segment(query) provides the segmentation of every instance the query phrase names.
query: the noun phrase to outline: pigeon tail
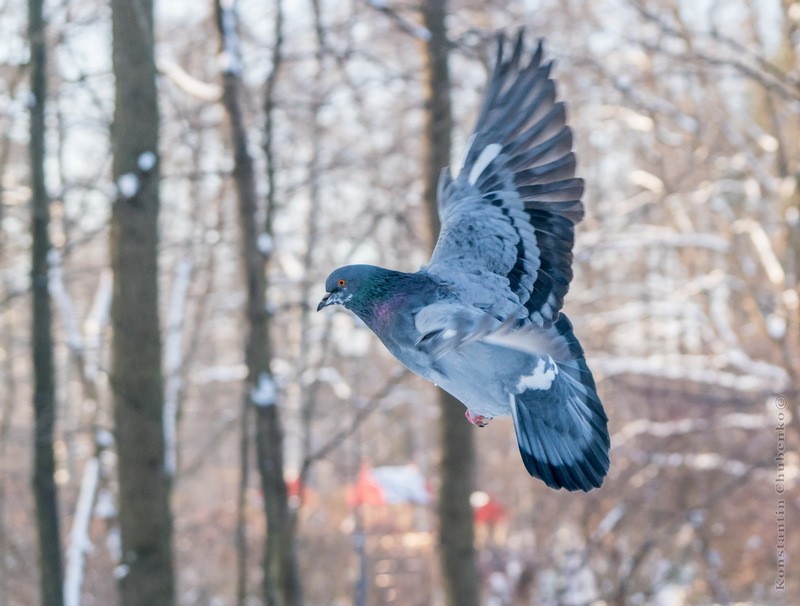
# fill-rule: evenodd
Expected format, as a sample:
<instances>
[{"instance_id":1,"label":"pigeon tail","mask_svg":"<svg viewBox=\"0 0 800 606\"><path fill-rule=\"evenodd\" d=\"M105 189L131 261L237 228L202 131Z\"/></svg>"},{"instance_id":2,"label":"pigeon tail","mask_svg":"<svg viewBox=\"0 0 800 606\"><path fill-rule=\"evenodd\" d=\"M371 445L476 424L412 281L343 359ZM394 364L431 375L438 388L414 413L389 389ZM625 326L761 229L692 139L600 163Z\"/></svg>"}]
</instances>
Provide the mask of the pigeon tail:
<instances>
[{"instance_id":1,"label":"pigeon tail","mask_svg":"<svg viewBox=\"0 0 800 606\"><path fill-rule=\"evenodd\" d=\"M571 324L565 315L561 314L553 327L558 332L559 354L568 353L554 359L548 355L537 357L530 374L521 377L517 385L519 392L510 396L513 419L521 455L526 468L531 475L539 478L552 488L588 491L601 485L608 471L610 441L607 426L607 417L602 407L591 372L586 363L582 347L573 333Z\"/></svg>"}]
</instances>

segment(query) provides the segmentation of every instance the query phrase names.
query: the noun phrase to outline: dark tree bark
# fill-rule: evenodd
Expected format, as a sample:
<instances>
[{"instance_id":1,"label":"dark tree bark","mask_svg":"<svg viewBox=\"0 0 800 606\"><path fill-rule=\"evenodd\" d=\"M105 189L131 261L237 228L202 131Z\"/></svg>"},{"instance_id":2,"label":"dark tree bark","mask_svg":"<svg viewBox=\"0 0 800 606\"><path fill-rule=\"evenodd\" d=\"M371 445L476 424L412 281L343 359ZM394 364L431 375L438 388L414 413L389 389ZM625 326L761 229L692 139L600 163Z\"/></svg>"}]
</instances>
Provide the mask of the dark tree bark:
<instances>
[{"instance_id":1,"label":"dark tree bark","mask_svg":"<svg viewBox=\"0 0 800 606\"><path fill-rule=\"evenodd\" d=\"M157 268L159 193L159 169L158 160L159 122L154 55L153 0L112 0L113 55L116 101L112 131L113 173L118 190L112 213L110 248L112 269L114 274L111 322L113 330L111 375L119 474L119 519L121 531L123 573L119 582L122 606L168 606L174 603L175 590L172 551L172 518L170 508L170 482L165 466L164 451L162 349L159 318Z\"/></svg>"},{"instance_id":2,"label":"dark tree bark","mask_svg":"<svg viewBox=\"0 0 800 606\"><path fill-rule=\"evenodd\" d=\"M32 285L32 341L34 376L34 392L33 399L35 423L33 484L39 540L40 583L42 604L46 606L63 604L63 577L57 494L54 478L55 464L53 437L56 413L52 331L52 318L48 279L49 227L49 200L45 184L45 137L46 67L47 56L43 10L43 0L28 0L28 30L31 52L31 81L30 138L29 146L32 199L31 205L32 259L31 277Z\"/></svg>"},{"instance_id":3,"label":"dark tree bark","mask_svg":"<svg viewBox=\"0 0 800 606\"><path fill-rule=\"evenodd\" d=\"M296 561L291 512L288 503L288 495L284 477L283 450L283 435L276 390L271 371L270 317L267 311L267 287L266 262L270 251L268 246L258 244L271 237L259 223L259 205L253 159L249 152L249 142L243 113L241 68L236 30L237 18L233 4L215 0L215 8L223 55L223 102L231 127L231 138L234 151L234 178L237 192L241 261L245 282L247 286L245 359L248 371L244 401L245 413L254 408L256 455L264 502L267 529L264 553L264 571L263 588L265 601L270 606L297 606L303 602Z\"/></svg>"},{"instance_id":4,"label":"dark tree bark","mask_svg":"<svg viewBox=\"0 0 800 606\"><path fill-rule=\"evenodd\" d=\"M442 457L440 471L441 482L438 503L440 558L448 606L478 606L480 598L474 546L473 514L469 499L474 487L474 472L475 468L473 428L464 418L465 406L446 392L439 389ZM448 59L449 46L445 24L447 0L425 0L422 5L424 24L431 34L425 45L426 91L424 146L424 201L428 214L432 246L435 242L440 228L436 197L437 185L441 169L450 164L452 124Z\"/></svg>"}]
</instances>

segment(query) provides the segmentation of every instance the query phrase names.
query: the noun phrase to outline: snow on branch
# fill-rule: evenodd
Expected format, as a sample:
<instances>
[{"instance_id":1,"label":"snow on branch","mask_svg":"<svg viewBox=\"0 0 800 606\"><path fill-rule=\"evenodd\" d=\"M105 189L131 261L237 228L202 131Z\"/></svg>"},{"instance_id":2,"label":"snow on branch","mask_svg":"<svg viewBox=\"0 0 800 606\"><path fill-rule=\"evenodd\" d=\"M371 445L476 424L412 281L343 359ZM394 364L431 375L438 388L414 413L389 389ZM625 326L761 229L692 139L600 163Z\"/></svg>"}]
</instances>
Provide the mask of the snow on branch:
<instances>
[{"instance_id":1,"label":"snow on branch","mask_svg":"<svg viewBox=\"0 0 800 606\"><path fill-rule=\"evenodd\" d=\"M413 23L388 6L387 0L365 0L367 5L385 15L399 27L403 31L415 38L422 41L428 41L431 36L430 31L424 26Z\"/></svg>"},{"instance_id":2,"label":"snow on branch","mask_svg":"<svg viewBox=\"0 0 800 606\"><path fill-rule=\"evenodd\" d=\"M116 182L117 193L125 199L130 199L136 196L140 189L141 183L139 177L130 171L119 176Z\"/></svg>"},{"instance_id":3,"label":"snow on branch","mask_svg":"<svg viewBox=\"0 0 800 606\"><path fill-rule=\"evenodd\" d=\"M267 407L277 405L277 394L278 396L277 386L272 376L265 372L258 374L258 380L256 386L251 390L250 399L255 406L262 407Z\"/></svg>"},{"instance_id":4,"label":"snow on branch","mask_svg":"<svg viewBox=\"0 0 800 606\"><path fill-rule=\"evenodd\" d=\"M592 317L592 322L601 322L605 325L625 324L635 321L657 318L664 321L692 318L698 321L706 321L707 317L703 312L700 306L690 301L682 300L680 304L670 301L641 301L636 300L615 308L593 312Z\"/></svg>"},{"instance_id":5,"label":"snow on branch","mask_svg":"<svg viewBox=\"0 0 800 606\"><path fill-rule=\"evenodd\" d=\"M99 478L100 467L98 457L94 456L87 460L85 467L77 504L66 553L66 564L64 584L64 606L79 606L84 569L84 555L93 549L89 536L89 526Z\"/></svg>"},{"instance_id":6,"label":"snow on branch","mask_svg":"<svg viewBox=\"0 0 800 606\"><path fill-rule=\"evenodd\" d=\"M206 385L212 383L222 383L239 382L243 380L247 377L247 367L243 363L229 366L214 366L202 368L192 375L191 381L195 385Z\"/></svg>"},{"instance_id":7,"label":"snow on branch","mask_svg":"<svg viewBox=\"0 0 800 606\"><path fill-rule=\"evenodd\" d=\"M593 532L590 538L592 542L596 543L614 529L614 528L626 513L627 509L626 504L620 503L610 510L604 517Z\"/></svg>"},{"instance_id":8,"label":"snow on branch","mask_svg":"<svg viewBox=\"0 0 800 606\"><path fill-rule=\"evenodd\" d=\"M727 360L730 365L744 372L759 376L774 381L775 386L788 386L790 382L790 377L786 369L777 365L751 358L742 348L729 348L726 353Z\"/></svg>"},{"instance_id":9,"label":"snow on branch","mask_svg":"<svg viewBox=\"0 0 800 606\"><path fill-rule=\"evenodd\" d=\"M181 90L187 94L204 101L211 102L216 102L220 100L222 95L222 88L216 84L203 82L188 73L176 62L169 59L162 58L158 60L158 69Z\"/></svg>"},{"instance_id":10,"label":"snow on branch","mask_svg":"<svg viewBox=\"0 0 800 606\"><path fill-rule=\"evenodd\" d=\"M597 249L612 250L644 247L649 249L657 246L669 248L692 248L707 249L715 252L726 253L730 251L730 243L725 239L713 233L680 233L670 229L659 228L647 225L630 226L626 232L612 234L600 231L590 233L581 238L581 251L578 256L582 258L589 258Z\"/></svg>"},{"instance_id":11,"label":"snow on branch","mask_svg":"<svg viewBox=\"0 0 800 606\"><path fill-rule=\"evenodd\" d=\"M698 471L721 471L737 477L745 476L752 470L752 466L739 460L726 458L716 453L655 453L650 456L650 463L659 467L686 467Z\"/></svg>"},{"instance_id":12,"label":"snow on branch","mask_svg":"<svg viewBox=\"0 0 800 606\"><path fill-rule=\"evenodd\" d=\"M750 374L740 375L698 365L696 357L680 356L654 356L647 357L593 357L592 367L605 378L616 375L629 374L683 381L692 381L697 383L714 385L745 392L762 391L778 391L787 387L787 383L776 379L774 375L768 376L759 376L751 372L760 369L753 367Z\"/></svg>"},{"instance_id":13,"label":"snow on branch","mask_svg":"<svg viewBox=\"0 0 800 606\"><path fill-rule=\"evenodd\" d=\"M242 68L240 45L237 29L237 0L219 0L221 28L223 43L223 49L219 56L220 66L224 74L229 74L235 76L241 76Z\"/></svg>"},{"instance_id":14,"label":"snow on branch","mask_svg":"<svg viewBox=\"0 0 800 606\"><path fill-rule=\"evenodd\" d=\"M168 306L164 356L165 372L166 378L163 416L165 447L165 471L171 478L177 470L177 420L180 395L183 384L181 373L183 362L183 351L182 347L185 303L191 279L192 263L188 260L182 260L177 264Z\"/></svg>"},{"instance_id":15,"label":"snow on branch","mask_svg":"<svg viewBox=\"0 0 800 606\"><path fill-rule=\"evenodd\" d=\"M49 270L49 286L50 294L62 316L67 337L67 345L74 352L81 352L83 348L83 341L81 335L76 311L71 298L64 282L61 253L56 249L52 249L48 252Z\"/></svg>"},{"instance_id":16,"label":"snow on branch","mask_svg":"<svg viewBox=\"0 0 800 606\"><path fill-rule=\"evenodd\" d=\"M717 429L761 429L772 425L773 421L769 415L763 414L730 413L713 419L703 418L687 418L669 421L658 422L647 419L638 419L627 424L613 436L612 441L615 448L624 444L636 437L643 435L658 437L670 437Z\"/></svg>"},{"instance_id":17,"label":"snow on branch","mask_svg":"<svg viewBox=\"0 0 800 606\"><path fill-rule=\"evenodd\" d=\"M106 268L101 274L92 305L83 327L86 338L86 351L84 355L84 362L83 374L87 381L94 382L98 378L100 363L100 354L103 332L108 323L113 290L113 279L111 271Z\"/></svg>"},{"instance_id":18,"label":"snow on branch","mask_svg":"<svg viewBox=\"0 0 800 606\"><path fill-rule=\"evenodd\" d=\"M768 237L761 224L752 219L739 219L734 224L734 229L739 233L748 233L758 256L769 280L777 287L783 287L785 282L785 272L775 253Z\"/></svg>"}]
</instances>

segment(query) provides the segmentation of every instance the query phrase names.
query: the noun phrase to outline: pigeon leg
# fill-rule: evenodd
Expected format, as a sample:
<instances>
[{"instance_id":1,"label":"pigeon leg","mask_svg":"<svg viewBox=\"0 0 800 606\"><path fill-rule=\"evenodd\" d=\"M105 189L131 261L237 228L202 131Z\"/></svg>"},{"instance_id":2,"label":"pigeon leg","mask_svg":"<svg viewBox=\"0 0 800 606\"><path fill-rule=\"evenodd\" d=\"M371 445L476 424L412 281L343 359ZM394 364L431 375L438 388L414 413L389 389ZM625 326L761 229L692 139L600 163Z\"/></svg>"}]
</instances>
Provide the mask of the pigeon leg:
<instances>
[{"instance_id":1,"label":"pigeon leg","mask_svg":"<svg viewBox=\"0 0 800 606\"><path fill-rule=\"evenodd\" d=\"M487 417L480 415L473 414L468 408L465 413L466 419L472 424L478 427L485 427L491 419L491 417Z\"/></svg>"}]
</instances>

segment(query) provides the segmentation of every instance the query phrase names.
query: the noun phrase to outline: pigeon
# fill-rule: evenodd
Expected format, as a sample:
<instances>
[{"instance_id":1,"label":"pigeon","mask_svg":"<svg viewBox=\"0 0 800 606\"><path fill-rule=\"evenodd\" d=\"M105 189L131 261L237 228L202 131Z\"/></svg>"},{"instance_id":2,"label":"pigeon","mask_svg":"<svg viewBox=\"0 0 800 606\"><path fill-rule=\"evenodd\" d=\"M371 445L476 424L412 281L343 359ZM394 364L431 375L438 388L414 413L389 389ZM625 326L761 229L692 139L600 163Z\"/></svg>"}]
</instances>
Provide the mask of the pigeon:
<instances>
[{"instance_id":1,"label":"pigeon","mask_svg":"<svg viewBox=\"0 0 800 606\"><path fill-rule=\"evenodd\" d=\"M497 57L479 115L457 178L445 167L438 183L438 210L442 227L430 262L414 274L368 265L350 265L334 270L327 279L319 309L338 304L354 313L377 335L390 352L407 368L449 392L466 406L466 418L480 428L495 417L511 415L521 456L527 471L551 488L588 491L601 485L610 468L608 421L581 346L566 315L561 310L573 274L571 267L575 225L583 218L583 180L575 177L576 162L564 103L556 100L555 81L550 77L553 61L544 61L543 41L527 51L522 30L514 42L499 35Z\"/></svg>"}]
</instances>

